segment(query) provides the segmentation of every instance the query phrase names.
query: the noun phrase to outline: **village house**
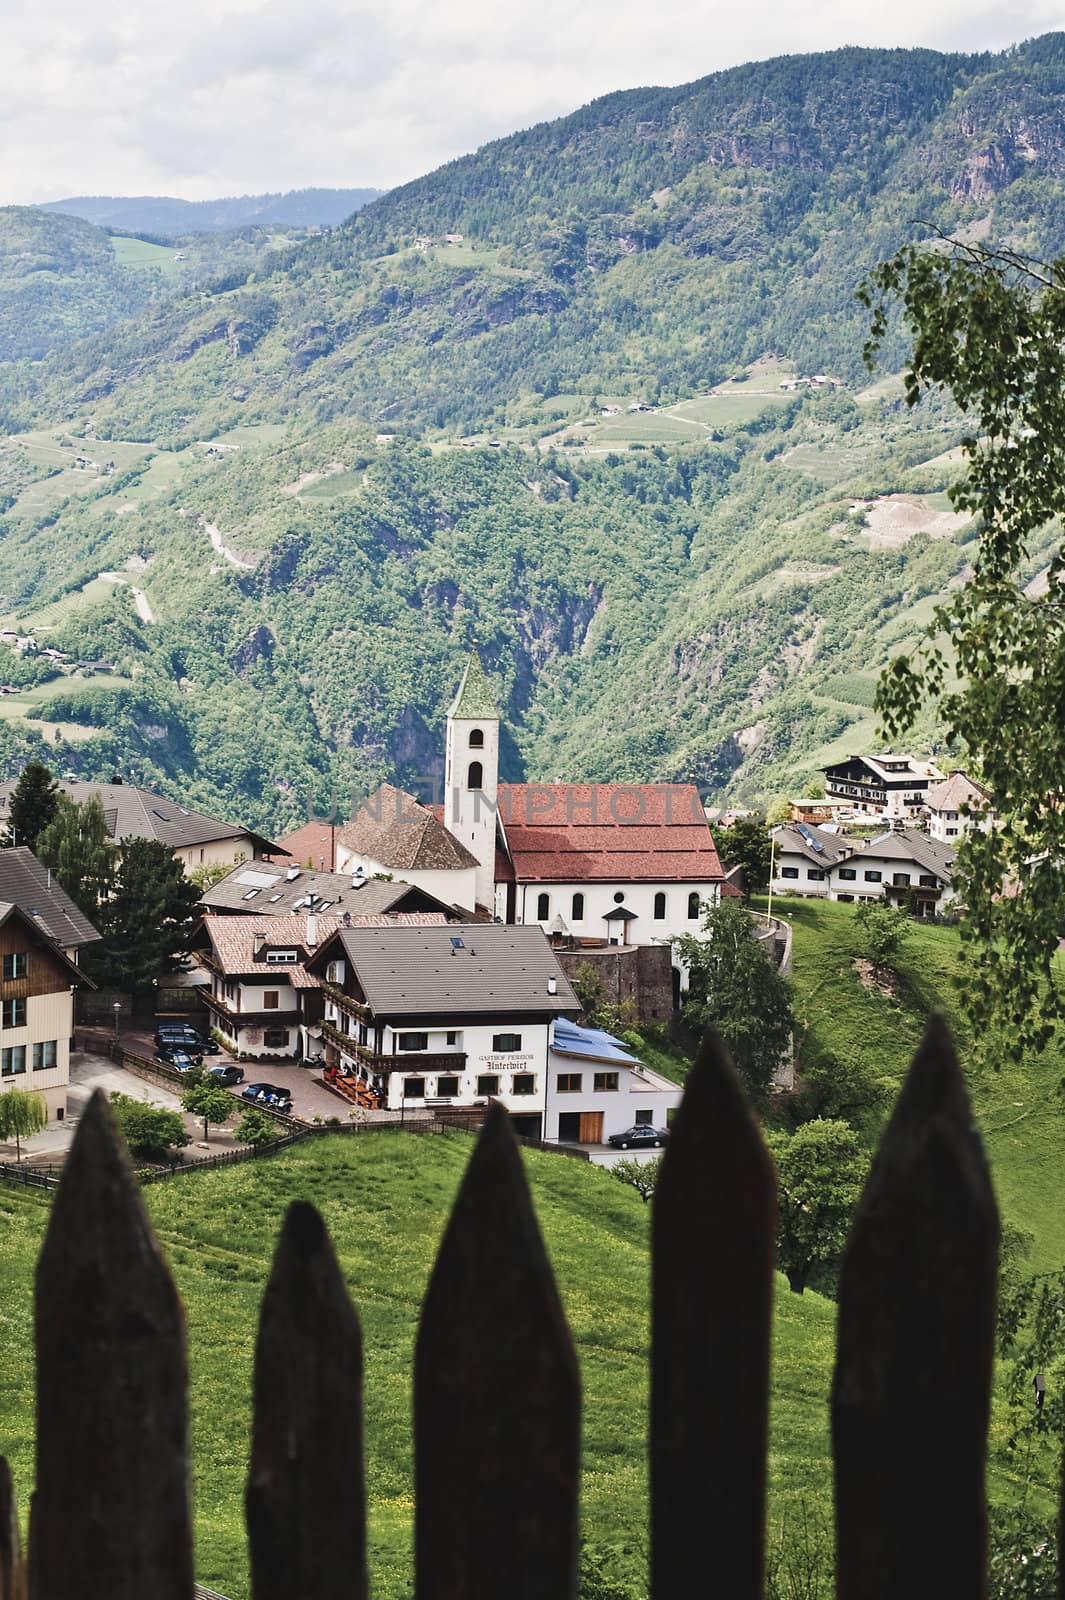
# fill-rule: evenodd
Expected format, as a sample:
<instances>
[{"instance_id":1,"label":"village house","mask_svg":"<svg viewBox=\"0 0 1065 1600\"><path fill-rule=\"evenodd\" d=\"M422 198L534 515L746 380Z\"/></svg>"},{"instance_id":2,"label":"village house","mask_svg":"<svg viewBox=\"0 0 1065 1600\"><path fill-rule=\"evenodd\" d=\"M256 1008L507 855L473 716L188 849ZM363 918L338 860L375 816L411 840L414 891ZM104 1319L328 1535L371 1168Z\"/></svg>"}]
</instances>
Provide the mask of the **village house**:
<instances>
[{"instance_id":1,"label":"village house","mask_svg":"<svg viewBox=\"0 0 1065 1600\"><path fill-rule=\"evenodd\" d=\"M953 770L945 781L929 788L926 798L929 834L932 839L945 844L963 834L972 826L985 828L993 824L990 794L960 770Z\"/></svg>"},{"instance_id":2,"label":"village house","mask_svg":"<svg viewBox=\"0 0 1065 1600\"><path fill-rule=\"evenodd\" d=\"M644 1065L623 1042L603 1030L579 1026L563 1015L555 1021L549 1054L546 1108L546 1140L566 1143L599 1144L631 1127L645 1124L664 1129L682 1097L682 1088Z\"/></svg>"},{"instance_id":3,"label":"village house","mask_svg":"<svg viewBox=\"0 0 1065 1600\"><path fill-rule=\"evenodd\" d=\"M85 945L100 941L101 935L62 887L52 873L27 846L13 846L0 849L0 902L13 904L34 920L48 938L60 948L69 961L78 964L80 951Z\"/></svg>"},{"instance_id":4,"label":"village house","mask_svg":"<svg viewBox=\"0 0 1065 1600\"><path fill-rule=\"evenodd\" d=\"M6 900L0 902L0 1094L16 1086L39 1094L46 1106L49 1120L62 1121L66 1116L75 988L92 985L58 943L46 933L44 919Z\"/></svg>"},{"instance_id":5,"label":"village house","mask_svg":"<svg viewBox=\"0 0 1065 1600\"><path fill-rule=\"evenodd\" d=\"M774 853L773 892L831 899L840 902L859 902L883 898L920 916L932 916L944 912L957 898L953 885L953 849L915 828L895 828L867 841L801 823L782 825L772 831Z\"/></svg>"},{"instance_id":6,"label":"village house","mask_svg":"<svg viewBox=\"0 0 1065 1600\"><path fill-rule=\"evenodd\" d=\"M943 781L944 775L933 762L907 755L888 752L881 755L852 756L824 768L826 797L830 801L845 801L856 814L885 822L914 820L924 814L929 787Z\"/></svg>"},{"instance_id":7,"label":"village house","mask_svg":"<svg viewBox=\"0 0 1065 1600\"><path fill-rule=\"evenodd\" d=\"M325 983L324 1033L328 1065L362 1082L377 1104L388 1109L475 1106L498 1100L510 1111L515 1133L538 1139L543 1137L550 1043L556 1018L578 1016L581 1007L539 928L477 923L433 927L341 928L322 944L309 965L310 974Z\"/></svg>"},{"instance_id":8,"label":"village house","mask_svg":"<svg viewBox=\"0 0 1065 1600\"><path fill-rule=\"evenodd\" d=\"M117 849L125 838L155 839L167 844L188 875L198 867L235 864L239 861L286 853L282 848L252 830L208 816L148 790L125 784L120 778L107 783L73 780L58 782L58 789L79 805L94 797L100 800L109 837ZM16 779L0 783L0 826L6 822Z\"/></svg>"},{"instance_id":9,"label":"village house","mask_svg":"<svg viewBox=\"0 0 1065 1600\"><path fill-rule=\"evenodd\" d=\"M440 913L398 913L376 917L281 915L271 917L208 915L201 920L190 943L191 952L207 981L198 989L215 1030L227 1048L242 1058L292 1060L314 1055L322 1049L323 998L319 981L307 968L322 944L343 928L368 925L397 926L425 923L443 926L444 918Z\"/></svg>"},{"instance_id":10,"label":"village house","mask_svg":"<svg viewBox=\"0 0 1065 1600\"><path fill-rule=\"evenodd\" d=\"M242 864L204 891L199 905L215 915L254 915L328 914L340 916L347 910L352 916L379 915L395 912L434 912L454 918L455 910L422 889L400 880L372 880L363 875L308 870L297 866L262 861L251 864Z\"/></svg>"},{"instance_id":11,"label":"village house","mask_svg":"<svg viewBox=\"0 0 1065 1600\"><path fill-rule=\"evenodd\" d=\"M471 851L447 828L436 810L395 786L385 782L336 833L336 869L352 877L393 876L471 914L478 903L478 861Z\"/></svg>"}]
</instances>

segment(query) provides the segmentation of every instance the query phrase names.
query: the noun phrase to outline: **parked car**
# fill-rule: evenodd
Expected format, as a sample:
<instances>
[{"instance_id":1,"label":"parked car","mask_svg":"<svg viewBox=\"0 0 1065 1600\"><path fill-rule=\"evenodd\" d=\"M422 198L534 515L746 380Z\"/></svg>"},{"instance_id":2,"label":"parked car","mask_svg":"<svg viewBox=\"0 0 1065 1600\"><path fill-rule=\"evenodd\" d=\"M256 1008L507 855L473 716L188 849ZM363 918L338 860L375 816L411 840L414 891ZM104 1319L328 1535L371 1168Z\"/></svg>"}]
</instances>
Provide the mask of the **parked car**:
<instances>
[{"instance_id":1,"label":"parked car","mask_svg":"<svg viewBox=\"0 0 1065 1600\"><path fill-rule=\"evenodd\" d=\"M204 1035L189 1024L173 1023L160 1023L157 1027L154 1038L157 1047L164 1048L168 1045L175 1045L194 1054L209 1055L220 1053L220 1048L214 1040Z\"/></svg>"},{"instance_id":2,"label":"parked car","mask_svg":"<svg viewBox=\"0 0 1065 1600\"><path fill-rule=\"evenodd\" d=\"M275 1109L285 1113L291 1109L291 1092L287 1089L263 1082L247 1085L242 1091L241 1098L257 1103L270 1105Z\"/></svg>"},{"instance_id":3,"label":"parked car","mask_svg":"<svg viewBox=\"0 0 1065 1600\"><path fill-rule=\"evenodd\" d=\"M155 1060L171 1067L180 1072L192 1072L202 1065L202 1060L194 1058L186 1051L173 1046L169 1046L159 1050L155 1054Z\"/></svg>"},{"instance_id":4,"label":"parked car","mask_svg":"<svg viewBox=\"0 0 1065 1600\"><path fill-rule=\"evenodd\" d=\"M230 1087L240 1084L244 1081L245 1074L243 1068L232 1064L225 1064L211 1067L207 1070L206 1077L210 1080L221 1084L226 1087Z\"/></svg>"},{"instance_id":5,"label":"parked car","mask_svg":"<svg viewBox=\"0 0 1065 1600\"><path fill-rule=\"evenodd\" d=\"M665 1145L669 1138L668 1130L655 1128L647 1123L633 1126L616 1134L610 1135L607 1142L610 1146L621 1149L659 1147Z\"/></svg>"}]
</instances>

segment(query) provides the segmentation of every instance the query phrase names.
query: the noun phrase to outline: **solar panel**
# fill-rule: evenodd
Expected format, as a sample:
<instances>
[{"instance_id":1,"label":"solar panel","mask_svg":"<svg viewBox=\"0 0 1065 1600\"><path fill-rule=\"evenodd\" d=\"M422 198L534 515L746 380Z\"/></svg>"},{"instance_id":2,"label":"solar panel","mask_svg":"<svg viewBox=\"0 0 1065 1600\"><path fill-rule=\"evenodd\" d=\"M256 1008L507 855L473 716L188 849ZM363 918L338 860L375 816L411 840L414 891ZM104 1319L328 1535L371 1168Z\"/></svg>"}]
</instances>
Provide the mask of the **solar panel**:
<instances>
[{"instance_id":1,"label":"solar panel","mask_svg":"<svg viewBox=\"0 0 1065 1600\"><path fill-rule=\"evenodd\" d=\"M236 881L242 884L259 888L273 887L279 880L279 875L266 873L249 869L247 869L237 874Z\"/></svg>"},{"instance_id":2,"label":"solar panel","mask_svg":"<svg viewBox=\"0 0 1065 1600\"><path fill-rule=\"evenodd\" d=\"M451 946L456 950L465 948L464 942L462 938L456 936L451 938Z\"/></svg>"},{"instance_id":3,"label":"solar panel","mask_svg":"<svg viewBox=\"0 0 1065 1600\"><path fill-rule=\"evenodd\" d=\"M820 840L816 838L807 824L800 822L797 825L797 830L810 846L818 853L822 853L824 849L824 845Z\"/></svg>"}]
</instances>

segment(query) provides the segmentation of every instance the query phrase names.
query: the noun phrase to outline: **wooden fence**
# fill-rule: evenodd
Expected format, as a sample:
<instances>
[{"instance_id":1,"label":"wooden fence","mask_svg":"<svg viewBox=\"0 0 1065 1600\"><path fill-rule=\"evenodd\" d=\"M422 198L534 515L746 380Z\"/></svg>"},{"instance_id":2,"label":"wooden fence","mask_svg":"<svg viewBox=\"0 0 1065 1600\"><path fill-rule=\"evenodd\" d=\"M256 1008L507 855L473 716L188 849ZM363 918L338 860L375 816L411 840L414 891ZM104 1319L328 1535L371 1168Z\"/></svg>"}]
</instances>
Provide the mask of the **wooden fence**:
<instances>
[{"instance_id":1,"label":"wooden fence","mask_svg":"<svg viewBox=\"0 0 1065 1600\"><path fill-rule=\"evenodd\" d=\"M985 1593L984 1467L992 1366L998 1226L989 1175L946 1027L932 1021L872 1166L842 1267L833 1408L839 1600L977 1600ZM183 1312L101 1094L83 1116L51 1216L36 1275L37 1469L27 1565L30 1600L192 1600L193 1569ZM505 1112L493 1107L470 1158L426 1292L414 1362L416 1600L572 1600L576 1590L581 1399L576 1357ZM707 1040L691 1073L663 1162L652 1213L651 1592L655 1600L762 1600L775 1180L756 1124L717 1044ZM254 1423L245 1503L254 1600L362 1600L366 1593L360 1326L323 1223L313 1206L297 1201L286 1215L262 1303L254 1370ZM19 1596L22 1572L8 1479L0 1474L0 1597Z\"/></svg>"}]
</instances>

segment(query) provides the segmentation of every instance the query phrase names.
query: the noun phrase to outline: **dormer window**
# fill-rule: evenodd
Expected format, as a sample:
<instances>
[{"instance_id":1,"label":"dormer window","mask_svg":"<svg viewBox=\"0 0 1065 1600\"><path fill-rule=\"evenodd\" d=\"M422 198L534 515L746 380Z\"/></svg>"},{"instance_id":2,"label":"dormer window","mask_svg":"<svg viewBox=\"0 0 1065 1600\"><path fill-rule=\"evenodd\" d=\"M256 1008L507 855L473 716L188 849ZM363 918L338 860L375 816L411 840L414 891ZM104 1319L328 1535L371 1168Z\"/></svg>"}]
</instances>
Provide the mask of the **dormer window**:
<instances>
[{"instance_id":1,"label":"dormer window","mask_svg":"<svg viewBox=\"0 0 1065 1600\"><path fill-rule=\"evenodd\" d=\"M298 952L294 949L271 949L265 952L265 959L268 964L295 964L298 960Z\"/></svg>"},{"instance_id":2,"label":"dormer window","mask_svg":"<svg viewBox=\"0 0 1065 1600\"><path fill-rule=\"evenodd\" d=\"M470 762L468 773L467 788L470 790L480 790L483 786L483 770L482 763L478 761Z\"/></svg>"},{"instance_id":3,"label":"dormer window","mask_svg":"<svg viewBox=\"0 0 1065 1600\"><path fill-rule=\"evenodd\" d=\"M469 746L472 748L484 748L484 733L482 729L476 728L471 731L469 738Z\"/></svg>"}]
</instances>

